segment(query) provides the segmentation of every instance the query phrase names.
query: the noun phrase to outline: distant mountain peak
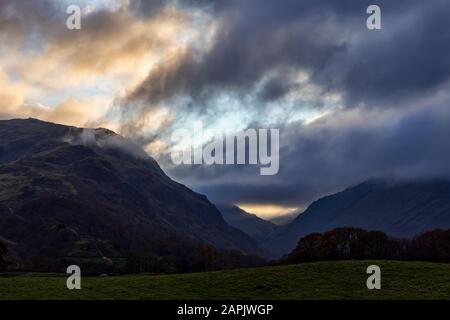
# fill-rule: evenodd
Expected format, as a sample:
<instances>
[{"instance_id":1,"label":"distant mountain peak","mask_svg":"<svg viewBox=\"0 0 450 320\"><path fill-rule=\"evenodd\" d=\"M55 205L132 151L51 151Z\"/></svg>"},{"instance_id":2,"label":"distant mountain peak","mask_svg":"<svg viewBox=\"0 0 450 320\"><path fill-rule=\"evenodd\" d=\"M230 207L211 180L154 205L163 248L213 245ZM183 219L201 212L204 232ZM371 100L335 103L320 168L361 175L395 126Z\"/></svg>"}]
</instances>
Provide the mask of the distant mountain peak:
<instances>
[{"instance_id":1,"label":"distant mountain peak","mask_svg":"<svg viewBox=\"0 0 450 320\"><path fill-rule=\"evenodd\" d=\"M260 218L257 215L249 213L235 205L227 204L219 204L218 207L224 218L227 223L236 228L244 232L248 235L255 239L258 243L262 243L274 234L278 227L274 224L270 222Z\"/></svg>"}]
</instances>

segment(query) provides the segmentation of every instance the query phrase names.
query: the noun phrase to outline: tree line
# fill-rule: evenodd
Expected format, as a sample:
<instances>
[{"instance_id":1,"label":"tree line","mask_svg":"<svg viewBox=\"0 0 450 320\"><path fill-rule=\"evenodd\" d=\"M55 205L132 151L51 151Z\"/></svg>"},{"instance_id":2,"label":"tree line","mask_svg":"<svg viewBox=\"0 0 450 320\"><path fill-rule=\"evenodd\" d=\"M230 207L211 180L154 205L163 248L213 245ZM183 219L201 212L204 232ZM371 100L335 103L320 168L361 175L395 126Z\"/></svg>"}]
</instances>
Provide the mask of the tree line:
<instances>
[{"instance_id":1,"label":"tree line","mask_svg":"<svg viewBox=\"0 0 450 320\"><path fill-rule=\"evenodd\" d=\"M305 236L300 239L295 249L289 254L281 259L280 263L287 264L305 262L333 260L355 260L378 259L401 260L411 260L437 262L450 262L450 229L446 230L434 230L426 232L412 239L401 239L390 237L385 233L380 231L369 231L358 228L344 227L334 229L324 233L313 233Z\"/></svg>"},{"instance_id":2,"label":"tree line","mask_svg":"<svg viewBox=\"0 0 450 320\"><path fill-rule=\"evenodd\" d=\"M402 239L390 237L385 233L380 231L369 231L358 228L344 227L321 233L312 233L301 238L293 251L274 264L286 264L306 262L334 260L365 260L369 259L408 260L439 262L450 262L450 230L434 230L426 232L412 239ZM98 259L87 261L79 261L66 258L62 260L43 256L35 257L25 264L25 271L63 271L68 264L79 264L86 274L115 273L138 273L142 272L163 273L174 273L199 272L248 267L261 266L266 264L265 260L257 256L245 255L238 251L230 250L219 250L211 246L185 243L183 249L184 254L172 255L157 255L147 254L142 251L131 252L124 256L123 263L113 263ZM7 247L0 242L0 271L5 270L13 264L9 257L7 260Z\"/></svg>"},{"instance_id":3,"label":"tree line","mask_svg":"<svg viewBox=\"0 0 450 320\"><path fill-rule=\"evenodd\" d=\"M6 246L0 242L0 271L10 271L57 272L64 272L69 265L79 265L85 275L96 275L105 273L110 274L137 273L147 272L148 273L180 273L213 271L238 268L262 266L267 264L266 260L256 255L252 255L244 254L236 250L232 250L218 249L210 245L193 243L193 242L186 241L180 251L173 254L168 253L159 255L152 254L142 250L129 252L120 258L115 257L109 258L98 256L70 256L60 257L44 255L32 256L24 261L18 262L9 254Z\"/></svg>"}]
</instances>

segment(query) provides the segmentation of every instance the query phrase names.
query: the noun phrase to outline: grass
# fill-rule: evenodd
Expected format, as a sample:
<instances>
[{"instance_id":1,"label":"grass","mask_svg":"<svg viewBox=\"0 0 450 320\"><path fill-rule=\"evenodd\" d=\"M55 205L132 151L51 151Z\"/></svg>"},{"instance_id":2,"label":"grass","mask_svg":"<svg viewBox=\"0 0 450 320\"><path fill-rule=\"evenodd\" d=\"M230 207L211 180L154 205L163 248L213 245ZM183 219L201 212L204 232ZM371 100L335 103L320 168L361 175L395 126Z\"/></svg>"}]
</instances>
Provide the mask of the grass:
<instances>
[{"instance_id":1,"label":"grass","mask_svg":"<svg viewBox=\"0 0 450 320\"><path fill-rule=\"evenodd\" d=\"M378 261L342 261L338 262L321 262L284 266L280 266L202 273L174 275L151 275L145 274L103 277L82 277L82 290L67 290L66 285L66 277L61 275L35 274L27 274L9 277L0 277L0 299L277 299L450 299L450 264L427 263L422 262ZM366 285L366 267L372 264L381 266L382 290L367 290Z\"/></svg>"}]
</instances>

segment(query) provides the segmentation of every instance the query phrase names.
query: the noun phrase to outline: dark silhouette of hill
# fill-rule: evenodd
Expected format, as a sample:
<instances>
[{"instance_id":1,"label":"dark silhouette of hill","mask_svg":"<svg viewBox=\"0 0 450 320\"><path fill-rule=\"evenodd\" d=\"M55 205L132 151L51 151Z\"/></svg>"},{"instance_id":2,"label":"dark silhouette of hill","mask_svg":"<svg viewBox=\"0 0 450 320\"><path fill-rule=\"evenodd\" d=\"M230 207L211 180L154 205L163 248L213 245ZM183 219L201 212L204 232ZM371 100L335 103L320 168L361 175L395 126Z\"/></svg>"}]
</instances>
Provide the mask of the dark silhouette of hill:
<instances>
[{"instance_id":1,"label":"dark silhouette of hill","mask_svg":"<svg viewBox=\"0 0 450 320\"><path fill-rule=\"evenodd\" d=\"M236 228L244 232L251 237L257 241L258 243L266 241L278 228L278 226L268 221L264 220L253 214L251 214L234 205L217 205L224 218L227 223Z\"/></svg>"},{"instance_id":2,"label":"dark silhouette of hill","mask_svg":"<svg viewBox=\"0 0 450 320\"><path fill-rule=\"evenodd\" d=\"M138 146L111 131L104 129L83 129L55 124L32 119L0 121L0 237L22 267L27 264L39 269L43 265L52 268L61 257L103 257L109 264L114 257L140 256L145 255L159 257L163 256L193 258L197 245L206 245L222 250L237 250L247 254L257 254L262 252L253 240L242 232L228 225L214 205L209 202L207 198L172 180L161 170L157 163Z\"/></svg>"}]
</instances>

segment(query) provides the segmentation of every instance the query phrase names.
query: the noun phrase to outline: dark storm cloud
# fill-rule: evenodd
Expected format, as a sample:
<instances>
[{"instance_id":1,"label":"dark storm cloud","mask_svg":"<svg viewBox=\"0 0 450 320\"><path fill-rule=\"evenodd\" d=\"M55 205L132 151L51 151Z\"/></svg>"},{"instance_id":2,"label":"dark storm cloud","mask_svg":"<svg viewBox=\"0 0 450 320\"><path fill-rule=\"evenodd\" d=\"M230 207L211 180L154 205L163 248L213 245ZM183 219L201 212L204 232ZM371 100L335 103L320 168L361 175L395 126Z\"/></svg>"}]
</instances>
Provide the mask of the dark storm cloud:
<instances>
[{"instance_id":1,"label":"dark storm cloud","mask_svg":"<svg viewBox=\"0 0 450 320\"><path fill-rule=\"evenodd\" d=\"M329 71L339 71L334 81L340 82L341 86L353 103L364 102L376 105L382 102L388 104L397 103L403 99L413 98L438 88L449 79L450 65L450 31L449 20L450 8L447 3L437 1L419 5L416 10L406 10L406 14L390 17L389 24L385 25L381 39L372 38L373 32L366 31L367 36L363 38L360 44L343 59L339 59L333 63L340 66ZM331 78L329 73L327 78Z\"/></svg>"},{"instance_id":2,"label":"dark storm cloud","mask_svg":"<svg viewBox=\"0 0 450 320\"><path fill-rule=\"evenodd\" d=\"M258 169L250 166L191 166L183 168L176 167L168 171L172 176L185 181L196 190L206 193L210 198L218 202L273 204L302 207L306 206L313 200L324 195L336 192L367 179L383 177L390 179L416 179L445 177L450 178L450 117L449 98L445 104L421 109L417 111L395 116L376 113L340 116L332 115L323 118L320 122L306 126L299 123L293 123L281 129L281 140L283 144L280 153L280 170L278 175L270 177L258 176Z\"/></svg>"},{"instance_id":3,"label":"dark storm cloud","mask_svg":"<svg viewBox=\"0 0 450 320\"><path fill-rule=\"evenodd\" d=\"M305 65L312 65L319 64L344 47L341 43L335 43L332 34L325 34L322 25L315 23L317 17L307 17L303 14L298 16L290 16L289 12L290 8L285 11L285 4L279 5L273 1L262 2L246 1L236 2L232 1L216 12L216 18L220 26L211 50L207 52L188 51L180 60L168 65L161 66L156 72L152 72L146 81L131 95L129 99L147 99L153 102L169 97L174 94L185 93L197 98L203 94L210 95L211 89L224 90L228 89L246 91L268 71L284 65L301 63ZM312 32L317 31L322 37L316 37ZM289 26L290 22L296 25Z\"/></svg>"},{"instance_id":4,"label":"dark storm cloud","mask_svg":"<svg viewBox=\"0 0 450 320\"><path fill-rule=\"evenodd\" d=\"M249 90L265 75L272 70L282 67L311 71L315 82L328 89L343 92L350 106L362 102L370 103L375 99L405 98L423 90L431 90L447 79L450 65L450 30L448 23L449 5L444 1L377 1L382 8L383 30L370 32L364 25L367 17L365 10L371 1L263 1L243 0L220 5L215 14L220 27L212 48L207 52L188 51L178 62L163 67L151 74L130 97L156 102L176 94L184 93L204 99L215 90ZM286 83L288 79L278 78L278 82L273 81L266 92L261 93L262 97L271 99L296 88Z\"/></svg>"},{"instance_id":5,"label":"dark storm cloud","mask_svg":"<svg viewBox=\"0 0 450 320\"><path fill-rule=\"evenodd\" d=\"M163 157L161 162L171 176L216 199L233 202L276 203L291 206L303 206L319 196L336 191L371 177L390 175L405 178L449 176L450 151L450 100L447 96L450 68L450 6L446 0L421 1L417 0L377 1L339 0L216 0L140 1L134 0L128 9L133 18L149 19L171 4L183 10L204 10L218 26L210 46L199 46L195 43L173 58L164 59L124 100L118 99L117 108L123 117L122 131L144 145L162 135L169 135L173 127L163 126L163 131L144 137L135 134L147 125L133 119L145 119L144 115L160 102L166 102L176 116L183 118L192 113L210 112L212 118L222 116L210 108L214 98L223 93L239 96L254 94L257 103L241 107L250 109L267 108L270 103L280 101L288 94L300 89L293 77L297 71L307 71L310 76L308 83L318 86L323 94L338 93L343 97L343 110L334 111L319 122L307 125L301 122L272 124L280 129L282 145L279 174L272 177L259 177L259 168L251 166L189 166L171 167L169 159ZM102 11L90 15L84 23L85 33L73 38L65 38L63 12L50 1L16 1L0 0L0 35L15 38L26 37L36 30L63 45L79 40L95 40L107 38L103 34L115 39L123 28L115 13ZM370 31L366 29L366 6L376 3L382 8L382 30ZM369 115L354 119L346 114L355 110ZM173 98L180 95L189 96L188 102L180 104ZM259 118L250 127L266 127L258 124ZM93 51L89 56L94 59L100 56ZM393 113L388 116L382 114L387 110ZM110 65L104 57L100 62ZM126 116L132 114L131 122ZM268 80L259 87L263 79Z\"/></svg>"},{"instance_id":6,"label":"dark storm cloud","mask_svg":"<svg viewBox=\"0 0 450 320\"><path fill-rule=\"evenodd\" d=\"M374 1L267 1L245 0L222 2L212 11L220 26L209 51L190 50L174 62L162 66L150 75L129 97L129 101L147 101L153 104L179 94L186 94L195 101L188 108L178 107L178 112L187 113L208 105L207 101L221 92L248 93L267 75L273 75L257 92L260 105L246 108L264 108L264 103L280 100L288 93L299 89L290 76L296 70L308 71L311 76L309 81L321 88L322 92L338 92L343 96L344 111L336 111L318 123L307 125L300 123L277 125L281 130L282 149L279 176L255 178L255 168L233 166L169 168L171 174L214 198L234 202L278 203L303 206L319 196L330 193L372 177L391 176L406 178L449 176L450 146L450 115L447 111L450 101L447 97L436 106L433 99L447 90L450 73L450 8L447 1L376 1L382 11L382 30L372 32L366 28L366 8ZM367 117L352 121L338 117L347 110L375 112L374 119ZM384 110L392 110L392 119L380 116Z\"/></svg>"},{"instance_id":7,"label":"dark storm cloud","mask_svg":"<svg viewBox=\"0 0 450 320\"><path fill-rule=\"evenodd\" d=\"M339 126L330 128L329 124L321 125L294 132L289 143L292 147L284 156L284 169L281 173L288 174L284 178L303 184L320 185L325 190L334 191L370 178L383 176L404 179L419 178L450 177L450 142L448 138L450 134L450 111L447 104L433 109L425 109L399 117L392 121L384 119L372 119L368 117L356 124Z\"/></svg>"}]
</instances>

